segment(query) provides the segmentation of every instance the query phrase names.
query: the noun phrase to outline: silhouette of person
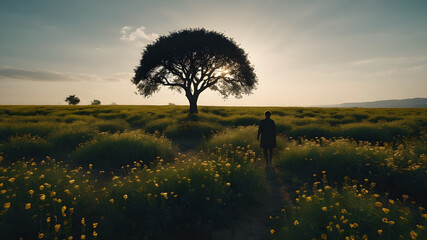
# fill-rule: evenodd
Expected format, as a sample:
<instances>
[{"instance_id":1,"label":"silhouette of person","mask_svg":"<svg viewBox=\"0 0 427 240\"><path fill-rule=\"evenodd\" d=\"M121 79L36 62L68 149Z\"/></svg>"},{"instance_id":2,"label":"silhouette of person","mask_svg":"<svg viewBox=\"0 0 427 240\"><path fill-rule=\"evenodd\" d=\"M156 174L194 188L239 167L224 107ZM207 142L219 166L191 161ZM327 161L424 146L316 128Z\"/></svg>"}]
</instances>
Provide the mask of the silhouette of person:
<instances>
[{"instance_id":1,"label":"silhouette of person","mask_svg":"<svg viewBox=\"0 0 427 240\"><path fill-rule=\"evenodd\" d=\"M274 120L270 119L271 113L270 111L266 111L265 114L266 118L260 121L258 133L257 138L257 140L259 140L261 135L260 145L263 149L264 154L266 161L266 167L271 165L272 158L273 154L273 148L276 147L276 128Z\"/></svg>"}]
</instances>

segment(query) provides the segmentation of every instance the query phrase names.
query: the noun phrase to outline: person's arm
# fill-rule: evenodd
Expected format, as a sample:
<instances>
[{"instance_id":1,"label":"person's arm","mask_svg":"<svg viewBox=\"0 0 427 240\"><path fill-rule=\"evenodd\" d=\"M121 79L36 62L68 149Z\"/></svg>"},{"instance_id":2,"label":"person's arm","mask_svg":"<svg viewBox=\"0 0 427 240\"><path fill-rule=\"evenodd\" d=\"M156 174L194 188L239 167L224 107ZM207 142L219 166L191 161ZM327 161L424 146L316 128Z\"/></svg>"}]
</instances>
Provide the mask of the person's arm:
<instances>
[{"instance_id":1,"label":"person's arm","mask_svg":"<svg viewBox=\"0 0 427 240\"><path fill-rule=\"evenodd\" d=\"M259 125L258 133L257 136L257 140L259 140L259 137L261 133L261 130L262 120Z\"/></svg>"},{"instance_id":2,"label":"person's arm","mask_svg":"<svg viewBox=\"0 0 427 240\"><path fill-rule=\"evenodd\" d=\"M276 128L274 120L272 123L274 124L272 124L273 126L273 132L275 138L276 136Z\"/></svg>"}]
</instances>

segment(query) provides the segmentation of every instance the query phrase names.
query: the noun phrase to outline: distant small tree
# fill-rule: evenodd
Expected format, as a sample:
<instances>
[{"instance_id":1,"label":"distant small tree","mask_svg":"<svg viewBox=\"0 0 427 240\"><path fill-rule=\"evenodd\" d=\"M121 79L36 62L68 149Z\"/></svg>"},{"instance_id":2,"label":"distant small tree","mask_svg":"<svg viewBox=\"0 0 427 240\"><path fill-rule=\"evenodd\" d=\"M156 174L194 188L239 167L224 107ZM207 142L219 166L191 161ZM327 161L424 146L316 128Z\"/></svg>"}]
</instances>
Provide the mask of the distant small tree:
<instances>
[{"instance_id":1,"label":"distant small tree","mask_svg":"<svg viewBox=\"0 0 427 240\"><path fill-rule=\"evenodd\" d=\"M225 99L230 95L240 98L244 94L250 94L257 84L257 77L245 51L236 44L233 39L226 37L222 34L214 31L208 31L204 29L189 29L176 32L172 32L169 36L160 36L153 44L147 45L142 54L140 65L136 68L132 83L136 85L140 94L147 98L158 91L162 85L170 88L179 92L184 91L190 105L189 113L197 113L197 103L200 93L207 89L218 91Z\"/></svg>"},{"instance_id":2,"label":"distant small tree","mask_svg":"<svg viewBox=\"0 0 427 240\"><path fill-rule=\"evenodd\" d=\"M69 96L64 100L70 105L77 105L80 101L80 99L74 95L71 95Z\"/></svg>"},{"instance_id":3,"label":"distant small tree","mask_svg":"<svg viewBox=\"0 0 427 240\"><path fill-rule=\"evenodd\" d=\"M96 99L92 101L91 104L92 105L101 105L101 101L100 100L96 100Z\"/></svg>"}]
</instances>

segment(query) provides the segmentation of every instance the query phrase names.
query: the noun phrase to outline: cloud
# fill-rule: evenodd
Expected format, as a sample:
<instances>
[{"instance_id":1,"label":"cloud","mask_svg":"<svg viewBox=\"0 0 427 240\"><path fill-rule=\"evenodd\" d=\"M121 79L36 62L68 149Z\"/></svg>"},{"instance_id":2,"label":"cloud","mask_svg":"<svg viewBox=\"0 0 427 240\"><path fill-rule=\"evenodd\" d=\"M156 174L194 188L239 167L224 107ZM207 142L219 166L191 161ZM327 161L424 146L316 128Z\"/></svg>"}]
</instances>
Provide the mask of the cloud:
<instances>
[{"instance_id":1,"label":"cloud","mask_svg":"<svg viewBox=\"0 0 427 240\"><path fill-rule=\"evenodd\" d=\"M155 40L159 37L159 35L155 33L149 33L151 34L146 33L145 27L143 26L137 28L129 26L125 26L121 28L121 35L120 39L124 41L132 42L136 42L138 44L146 44L147 42L151 42Z\"/></svg>"},{"instance_id":2,"label":"cloud","mask_svg":"<svg viewBox=\"0 0 427 240\"><path fill-rule=\"evenodd\" d=\"M45 70L32 70L16 68L4 66L0 66L0 81L8 81L12 80L29 81L52 82L75 82L79 81L86 82L101 82L105 81L112 82L116 82L125 80L129 80L131 77L131 73L117 73L110 76L103 76L88 74L81 74L67 73Z\"/></svg>"}]
</instances>

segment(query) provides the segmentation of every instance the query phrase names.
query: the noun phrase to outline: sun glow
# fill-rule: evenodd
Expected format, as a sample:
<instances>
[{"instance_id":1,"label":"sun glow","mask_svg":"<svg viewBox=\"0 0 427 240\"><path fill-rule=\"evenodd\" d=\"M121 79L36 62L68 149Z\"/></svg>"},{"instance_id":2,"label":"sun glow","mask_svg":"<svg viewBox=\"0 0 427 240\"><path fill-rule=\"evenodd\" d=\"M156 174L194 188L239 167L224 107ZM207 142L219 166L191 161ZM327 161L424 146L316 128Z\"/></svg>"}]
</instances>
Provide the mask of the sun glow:
<instances>
[{"instance_id":1,"label":"sun glow","mask_svg":"<svg viewBox=\"0 0 427 240\"><path fill-rule=\"evenodd\" d=\"M226 68L220 67L222 68L218 68L215 72L217 73L215 73L215 77L231 77L230 73L229 75L230 70Z\"/></svg>"}]
</instances>

